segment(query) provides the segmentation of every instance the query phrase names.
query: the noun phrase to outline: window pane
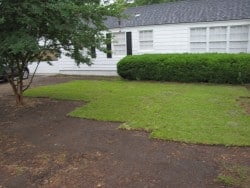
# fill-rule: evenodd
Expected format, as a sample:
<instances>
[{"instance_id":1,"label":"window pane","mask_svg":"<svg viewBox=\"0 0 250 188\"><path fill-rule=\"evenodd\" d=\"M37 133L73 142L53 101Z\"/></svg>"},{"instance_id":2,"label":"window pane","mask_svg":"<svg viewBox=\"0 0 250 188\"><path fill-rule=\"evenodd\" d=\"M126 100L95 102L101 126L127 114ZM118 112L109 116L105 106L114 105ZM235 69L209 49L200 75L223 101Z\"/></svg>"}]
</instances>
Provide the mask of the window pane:
<instances>
[{"instance_id":1,"label":"window pane","mask_svg":"<svg viewBox=\"0 0 250 188\"><path fill-rule=\"evenodd\" d=\"M230 41L247 41L248 39L248 33L243 33L239 34L230 34Z\"/></svg>"},{"instance_id":2,"label":"window pane","mask_svg":"<svg viewBox=\"0 0 250 188\"><path fill-rule=\"evenodd\" d=\"M149 41L153 40L153 31L151 30L146 30L144 31L140 31L139 33L139 37L140 41L148 41L151 40Z\"/></svg>"},{"instance_id":3,"label":"window pane","mask_svg":"<svg viewBox=\"0 0 250 188\"><path fill-rule=\"evenodd\" d=\"M248 27L250 26L246 25L242 25L240 26L231 26L230 31L231 34L246 33L248 33Z\"/></svg>"},{"instance_id":4,"label":"window pane","mask_svg":"<svg viewBox=\"0 0 250 188\"><path fill-rule=\"evenodd\" d=\"M125 32L122 32L118 33L113 33L113 37L114 37L113 41L114 45L112 46L114 46L113 53L115 55L125 55L126 53L126 39Z\"/></svg>"},{"instance_id":5,"label":"window pane","mask_svg":"<svg viewBox=\"0 0 250 188\"><path fill-rule=\"evenodd\" d=\"M230 53L236 53L245 52L245 53L247 52L247 48L248 42L242 41L244 42L239 41L235 42L235 41L232 42L231 40L230 45Z\"/></svg>"},{"instance_id":6,"label":"window pane","mask_svg":"<svg viewBox=\"0 0 250 188\"><path fill-rule=\"evenodd\" d=\"M114 40L113 42L119 44L124 44L126 40L125 35L125 33L123 32L119 33L115 33L113 34Z\"/></svg>"},{"instance_id":7,"label":"window pane","mask_svg":"<svg viewBox=\"0 0 250 188\"><path fill-rule=\"evenodd\" d=\"M153 41L141 41L140 44L140 49L145 50L149 50L153 48Z\"/></svg>"},{"instance_id":8,"label":"window pane","mask_svg":"<svg viewBox=\"0 0 250 188\"><path fill-rule=\"evenodd\" d=\"M191 52L206 52L206 42L191 42L190 46L191 50Z\"/></svg>"},{"instance_id":9,"label":"window pane","mask_svg":"<svg viewBox=\"0 0 250 188\"><path fill-rule=\"evenodd\" d=\"M193 42L205 42L206 40L206 28L192 28L190 31L190 40Z\"/></svg>"},{"instance_id":10,"label":"window pane","mask_svg":"<svg viewBox=\"0 0 250 188\"><path fill-rule=\"evenodd\" d=\"M145 31L144 34L144 39L147 40L152 40L153 39L153 35L152 31Z\"/></svg>"},{"instance_id":11,"label":"window pane","mask_svg":"<svg viewBox=\"0 0 250 188\"><path fill-rule=\"evenodd\" d=\"M225 42L210 42L209 45L209 52L226 52L226 47L227 43Z\"/></svg>"},{"instance_id":12,"label":"window pane","mask_svg":"<svg viewBox=\"0 0 250 188\"><path fill-rule=\"evenodd\" d=\"M151 30L144 30L146 31L141 31L139 32L140 48L142 50L149 50L153 49L153 31Z\"/></svg>"},{"instance_id":13,"label":"window pane","mask_svg":"<svg viewBox=\"0 0 250 188\"><path fill-rule=\"evenodd\" d=\"M211 29L210 27L209 34L210 32L209 39L211 41L226 41L227 35L227 27L212 27Z\"/></svg>"},{"instance_id":14,"label":"window pane","mask_svg":"<svg viewBox=\"0 0 250 188\"><path fill-rule=\"evenodd\" d=\"M243 25L241 26L231 26L230 29L230 36L229 49L230 53L234 53L247 52L248 45L249 27L248 25Z\"/></svg>"},{"instance_id":15,"label":"window pane","mask_svg":"<svg viewBox=\"0 0 250 188\"><path fill-rule=\"evenodd\" d=\"M249 30L249 26L231 26L230 31L230 41L246 41L248 40Z\"/></svg>"}]
</instances>

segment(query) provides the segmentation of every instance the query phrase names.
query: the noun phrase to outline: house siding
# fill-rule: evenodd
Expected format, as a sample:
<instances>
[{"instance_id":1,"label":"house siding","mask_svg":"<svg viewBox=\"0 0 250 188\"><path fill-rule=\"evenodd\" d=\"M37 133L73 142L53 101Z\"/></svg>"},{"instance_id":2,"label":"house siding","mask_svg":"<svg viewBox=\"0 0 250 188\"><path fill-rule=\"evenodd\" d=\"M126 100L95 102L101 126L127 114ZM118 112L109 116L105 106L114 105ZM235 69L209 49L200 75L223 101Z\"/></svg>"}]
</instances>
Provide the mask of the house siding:
<instances>
[{"instance_id":1,"label":"house siding","mask_svg":"<svg viewBox=\"0 0 250 188\"><path fill-rule=\"evenodd\" d=\"M193 23L174 24L145 26L133 27L119 28L111 29L110 32L132 32L132 44L133 48L132 51L133 55L149 53L190 53L190 28L197 27L209 27L222 26L245 25L250 25L250 19L246 20L222 21L213 22ZM78 67L71 58L63 56L57 61L52 62L52 66L48 65L46 62L42 62L39 67L37 73L40 74L66 74L89 75L94 75L113 76L117 75L116 66L120 59L121 59L127 55L117 55L113 54L111 58L107 58L107 54L96 50L97 56L93 61L93 65L90 66L86 65L81 65ZM153 30L153 50L141 50L139 43L139 30ZM248 41L248 53L250 53L250 32L249 30ZM29 66L32 73L34 71L36 63Z\"/></svg>"}]
</instances>

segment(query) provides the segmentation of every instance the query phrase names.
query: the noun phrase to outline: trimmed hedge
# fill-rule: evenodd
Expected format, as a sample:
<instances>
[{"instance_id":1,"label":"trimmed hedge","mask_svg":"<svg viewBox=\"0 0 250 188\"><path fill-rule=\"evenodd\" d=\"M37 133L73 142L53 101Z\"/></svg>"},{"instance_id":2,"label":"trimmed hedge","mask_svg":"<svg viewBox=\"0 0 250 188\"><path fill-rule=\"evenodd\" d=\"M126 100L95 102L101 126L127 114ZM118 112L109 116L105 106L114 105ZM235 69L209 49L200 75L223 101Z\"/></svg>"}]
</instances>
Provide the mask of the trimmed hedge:
<instances>
[{"instance_id":1,"label":"trimmed hedge","mask_svg":"<svg viewBox=\"0 0 250 188\"><path fill-rule=\"evenodd\" d=\"M220 83L241 84L246 83L250 83L250 54L210 54L151 54L128 56L122 59L117 65L118 73L121 77L131 80L146 80L167 81L190 82L199 82Z\"/></svg>"}]
</instances>

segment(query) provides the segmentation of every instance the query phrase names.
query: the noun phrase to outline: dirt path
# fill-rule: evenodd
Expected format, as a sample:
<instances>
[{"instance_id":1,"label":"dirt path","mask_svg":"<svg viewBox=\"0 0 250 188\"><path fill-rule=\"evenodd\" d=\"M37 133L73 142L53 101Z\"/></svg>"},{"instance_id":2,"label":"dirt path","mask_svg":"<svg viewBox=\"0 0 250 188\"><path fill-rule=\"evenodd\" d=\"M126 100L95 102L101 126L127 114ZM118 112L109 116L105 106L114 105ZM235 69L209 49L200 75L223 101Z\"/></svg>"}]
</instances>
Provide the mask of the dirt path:
<instances>
[{"instance_id":1,"label":"dirt path","mask_svg":"<svg viewBox=\"0 0 250 188\"><path fill-rule=\"evenodd\" d=\"M141 132L124 131L117 129L120 123L103 122L81 119L67 117L66 114L83 103L71 101L55 101L47 99L29 99L31 105L24 108L16 109L13 104L9 86L5 84L0 84L0 187L84 187L88 188L95 187L152 187L195 188L224 187L214 181L224 164L234 164L248 166L250 167L250 148L246 148L215 146L206 146L186 144L153 140L149 139L147 133ZM38 77L35 81L35 86L39 85L64 82L74 79L74 77L61 77Z\"/></svg>"}]
</instances>

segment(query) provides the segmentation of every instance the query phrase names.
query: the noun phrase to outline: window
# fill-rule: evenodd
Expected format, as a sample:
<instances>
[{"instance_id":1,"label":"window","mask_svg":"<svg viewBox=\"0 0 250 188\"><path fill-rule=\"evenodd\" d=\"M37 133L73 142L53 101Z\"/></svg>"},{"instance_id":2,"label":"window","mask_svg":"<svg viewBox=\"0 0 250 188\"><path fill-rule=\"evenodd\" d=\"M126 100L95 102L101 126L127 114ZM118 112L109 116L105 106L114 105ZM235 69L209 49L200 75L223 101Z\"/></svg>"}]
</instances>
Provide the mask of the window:
<instances>
[{"instance_id":1,"label":"window","mask_svg":"<svg viewBox=\"0 0 250 188\"><path fill-rule=\"evenodd\" d=\"M209 52L218 52L225 53L227 50L227 27L212 27L210 28L209 29Z\"/></svg>"},{"instance_id":2,"label":"window","mask_svg":"<svg viewBox=\"0 0 250 188\"><path fill-rule=\"evenodd\" d=\"M234 53L247 52L248 44L249 26L245 25L246 26L231 26L230 30L230 34L229 41L230 39L229 46L229 51L230 53Z\"/></svg>"},{"instance_id":3,"label":"window","mask_svg":"<svg viewBox=\"0 0 250 188\"><path fill-rule=\"evenodd\" d=\"M242 25L240 26L225 26L211 27L207 28L205 27L195 28L191 28L190 31L190 52L197 53L202 52L200 53L206 52L227 53L225 52L232 53L238 53L243 52L247 53L249 49L248 50L249 42L249 25Z\"/></svg>"},{"instance_id":4,"label":"window","mask_svg":"<svg viewBox=\"0 0 250 188\"><path fill-rule=\"evenodd\" d=\"M206 48L207 44L206 39L206 28L191 28L190 33L190 51L193 52L206 52Z\"/></svg>"},{"instance_id":5,"label":"window","mask_svg":"<svg viewBox=\"0 0 250 188\"><path fill-rule=\"evenodd\" d=\"M126 55L126 37L125 32L122 32L118 33L113 33L113 38L114 36L113 43L113 47L114 47L113 51L114 55Z\"/></svg>"},{"instance_id":6,"label":"window","mask_svg":"<svg viewBox=\"0 0 250 188\"><path fill-rule=\"evenodd\" d=\"M145 31L140 31L139 33L139 37L140 49L143 50L152 50L153 48L153 31L151 30L143 30Z\"/></svg>"}]
</instances>

